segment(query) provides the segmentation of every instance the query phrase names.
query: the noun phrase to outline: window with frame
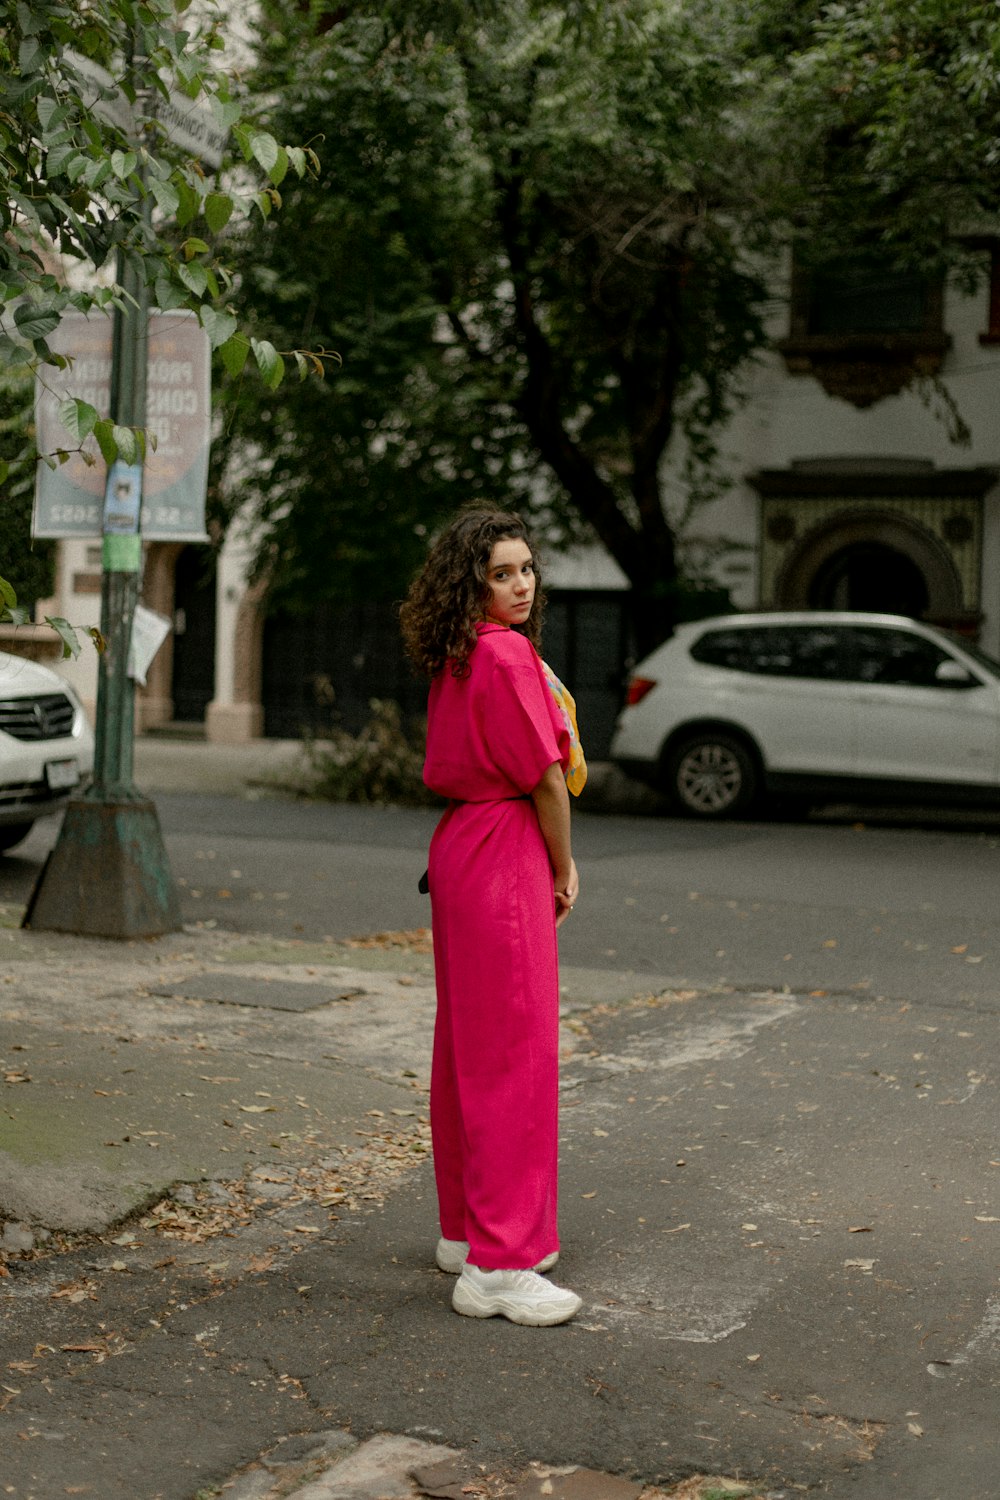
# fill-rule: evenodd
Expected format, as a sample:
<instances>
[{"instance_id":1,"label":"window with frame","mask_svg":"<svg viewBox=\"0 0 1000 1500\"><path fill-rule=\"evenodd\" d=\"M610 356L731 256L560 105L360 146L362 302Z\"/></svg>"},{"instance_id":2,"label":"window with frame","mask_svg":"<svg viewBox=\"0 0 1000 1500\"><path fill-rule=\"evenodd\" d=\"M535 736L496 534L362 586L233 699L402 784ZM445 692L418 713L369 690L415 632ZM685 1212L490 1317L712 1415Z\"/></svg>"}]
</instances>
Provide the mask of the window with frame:
<instances>
[{"instance_id":1,"label":"window with frame","mask_svg":"<svg viewBox=\"0 0 1000 1500\"><path fill-rule=\"evenodd\" d=\"M884 627L858 627L853 630L854 676L860 682L882 685L940 688L944 686L935 675L941 663L957 661L948 652L927 638L905 631Z\"/></svg>"},{"instance_id":2,"label":"window with frame","mask_svg":"<svg viewBox=\"0 0 1000 1500\"><path fill-rule=\"evenodd\" d=\"M711 631L692 646L691 657L702 663L760 675L817 680L848 680L850 676L848 636L842 627L818 625L767 626Z\"/></svg>"}]
</instances>

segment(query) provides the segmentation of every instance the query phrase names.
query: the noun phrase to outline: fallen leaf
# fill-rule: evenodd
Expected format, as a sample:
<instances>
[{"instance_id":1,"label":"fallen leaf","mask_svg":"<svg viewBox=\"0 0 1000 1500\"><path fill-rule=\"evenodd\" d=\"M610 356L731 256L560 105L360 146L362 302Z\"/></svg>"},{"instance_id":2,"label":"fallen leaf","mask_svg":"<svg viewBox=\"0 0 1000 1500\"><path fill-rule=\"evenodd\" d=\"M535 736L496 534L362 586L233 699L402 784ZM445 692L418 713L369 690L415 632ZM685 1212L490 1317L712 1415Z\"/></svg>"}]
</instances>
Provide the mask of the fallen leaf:
<instances>
[{"instance_id":1,"label":"fallen leaf","mask_svg":"<svg viewBox=\"0 0 1000 1500\"><path fill-rule=\"evenodd\" d=\"M580 1196L584 1199L594 1199L597 1195L596 1191L590 1191L592 1192L585 1193Z\"/></svg>"},{"instance_id":2,"label":"fallen leaf","mask_svg":"<svg viewBox=\"0 0 1000 1500\"><path fill-rule=\"evenodd\" d=\"M269 1112L277 1112L276 1106L270 1105L239 1105L238 1107L241 1112L259 1114Z\"/></svg>"},{"instance_id":3,"label":"fallen leaf","mask_svg":"<svg viewBox=\"0 0 1000 1500\"><path fill-rule=\"evenodd\" d=\"M748 1362L756 1362L760 1360L761 1356L760 1354L754 1354L746 1357Z\"/></svg>"},{"instance_id":4,"label":"fallen leaf","mask_svg":"<svg viewBox=\"0 0 1000 1500\"><path fill-rule=\"evenodd\" d=\"M868 1225L863 1225L859 1226L848 1226L848 1233L854 1234L872 1232L872 1226Z\"/></svg>"},{"instance_id":5,"label":"fallen leaf","mask_svg":"<svg viewBox=\"0 0 1000 1500\"><path fill-rule=\"evenodd\" d=\"M907 1423L907 1429L910 1434L917 1437L922 1437L924 1434L924 1429L918 1423L912 1422Z\"/></svg>"},{"instance_id":6,"label":"fallen leaf","mask_svg":"<svg viewBox=\"0 0 1000 1500\"><path fill-rule=\"evenodd\" d=\"M1000 1222L1000 1217L995 1216L977 1215L975 1217L977 1222L986 1223L996 1223Z\"/></svg>"},{"instance_id":7,"label":"fallen leaf","mask_svg":"<svg viewBox=\"0 0 1000 1500\"><path fill-rule=\"evenodd\" d=\"M874 1267L875 1262L875 1258L869 1259L856 1258L845 1260L844 1264L845 1268L853 1268L858 1269L869 1275Z\"/></svg>"},{"instance_id":8,"label":"fallen leaf","mask_svg":"<svg viewBox=\"0 0 1000 1500\"><path fill-rule=\"evenodd\" d=\"M968 943L952 947L950 951L955 954L964 954L968 948Z\"/></svg>"}]
</instances>

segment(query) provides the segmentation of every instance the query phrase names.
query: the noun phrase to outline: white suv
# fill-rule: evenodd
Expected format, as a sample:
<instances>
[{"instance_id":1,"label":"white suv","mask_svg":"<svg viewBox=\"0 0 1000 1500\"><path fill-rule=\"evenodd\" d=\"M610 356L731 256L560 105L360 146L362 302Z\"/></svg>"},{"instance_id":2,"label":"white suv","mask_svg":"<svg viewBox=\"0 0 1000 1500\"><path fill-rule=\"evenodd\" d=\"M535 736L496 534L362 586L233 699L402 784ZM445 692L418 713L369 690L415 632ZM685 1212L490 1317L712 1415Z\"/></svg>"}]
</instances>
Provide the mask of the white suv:
<instances>
[{"instance_id":1,"label":"white suv","mask_svg":"<svg viewBox=\"0 0 1000 1500\"><path fill-rule=\"evenodd\" d=\"M81 705L69 685L52 670L22 658L0 652L0 854L23 840L37 819L60 808L92 774L95 741Z\"/></svg>"},{"instance_id":2,"label":"white suv","mask_svg":"<svg viewBox=\"0 0 1000 1500\"><path fill-rule=\"evenodd\" d=\"M627 771L661 788L679 810L710 819L744 812L765 791L803 800L1000 800L1000 665L970 644L933 626L898 616L810 611L722 616L685 625L634 669L611 747L611 757Z\"/></svg>"}]
</instances>

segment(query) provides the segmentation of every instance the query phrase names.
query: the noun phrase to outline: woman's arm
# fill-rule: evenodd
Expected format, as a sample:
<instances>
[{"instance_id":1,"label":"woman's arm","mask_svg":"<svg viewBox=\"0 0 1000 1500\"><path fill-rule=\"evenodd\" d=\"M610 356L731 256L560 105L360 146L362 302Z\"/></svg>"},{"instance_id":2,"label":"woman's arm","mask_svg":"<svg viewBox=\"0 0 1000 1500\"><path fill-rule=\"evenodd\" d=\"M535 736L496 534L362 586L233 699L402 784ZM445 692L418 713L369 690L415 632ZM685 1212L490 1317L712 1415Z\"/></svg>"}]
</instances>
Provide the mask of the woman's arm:
<instances>
[{"instance_id":1,"label":"woman's arm","mask_svg":"<svg viewBox=\"0 0 1000 1500\"><path fill-rule=\"evenodd\" d=\"M531 793L552 868L556 908L556 926L560 926L575 903L579 892L579 880L571 849L569 797L560 764L554 761L547 769L542 778Z\"/></svg>"}]
</instances>

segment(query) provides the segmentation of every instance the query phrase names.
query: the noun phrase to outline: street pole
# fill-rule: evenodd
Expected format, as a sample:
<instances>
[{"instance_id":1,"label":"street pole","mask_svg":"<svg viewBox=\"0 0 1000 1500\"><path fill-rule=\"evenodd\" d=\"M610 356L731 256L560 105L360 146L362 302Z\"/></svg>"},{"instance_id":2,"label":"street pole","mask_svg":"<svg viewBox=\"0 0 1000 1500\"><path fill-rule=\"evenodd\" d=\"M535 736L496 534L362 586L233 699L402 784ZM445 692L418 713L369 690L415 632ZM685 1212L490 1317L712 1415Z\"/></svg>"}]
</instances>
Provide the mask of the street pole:
<instances>
[{"instance_id":1,"label":"street pole","mask_svg":"<svg viewBox=\"0 0 1000 1500\"><path fill-rule=\"evenodd\" d=\"M141 509L143 464L124 465L118 460L109 468L103 513L101 631L108 645L99 658L94 778L88 791L68 803L61 831L29 901L24 926L112 938L152 936L180 929L180 908L154 804L133 786L135 687L127 667L142 567ZM148 295L136 256L119 250L118 279L125 295L114 316L110 402L112 422L121 427L145 429L148 344ZM143 90L141 47L134 42L129 64L137 90ZM151 212L147 194L144 212Z\"/></svg>"}]
</instances>

